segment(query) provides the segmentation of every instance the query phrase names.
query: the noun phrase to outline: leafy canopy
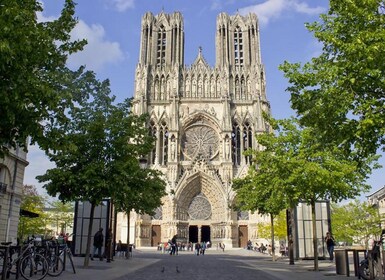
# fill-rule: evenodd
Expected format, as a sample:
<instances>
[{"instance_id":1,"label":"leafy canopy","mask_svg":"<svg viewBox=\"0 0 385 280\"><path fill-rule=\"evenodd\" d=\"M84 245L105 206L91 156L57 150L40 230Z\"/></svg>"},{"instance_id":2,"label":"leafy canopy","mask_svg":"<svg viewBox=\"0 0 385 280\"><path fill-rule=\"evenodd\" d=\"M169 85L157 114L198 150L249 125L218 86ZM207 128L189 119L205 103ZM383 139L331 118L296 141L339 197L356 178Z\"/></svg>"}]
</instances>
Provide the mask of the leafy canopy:
<instances>
[{"instance_id":1,"label":"leafy canopy","mask_svg":"<svg viewBox=\"0 0 385 280\"><path fill-rule=\"evenodd\" d=\"M370 205L366 202L360 202L359 200L355 200L343 205L331 204L331 219L334 237L339 241L351 243L362 243L366 246L368 243L369 238L374 237L379 239L381 232L381 222L383 218L379 213L377 208Z\"/></svg>"},{"instance_id":2,"label":"leafy canopy","mask_svg":"<svg viewBox=\"0 0 385 280\"><path fill-rule=\"evenodd\" d=\"M385 2L381 0L352 0L348 1L330 0L330 8L327 14L322 14L319 22L306 25L308 29L323 46L322 53L303 65L296 63L285 62L280 67L291 84L287 90L291 95L292 108L296 110L301 119L301 123L314 128L324 143L335 143L347 153L354 149L357 161L371 154L375 154L377 149L385 144L385 65L383 61L385 54Z\"/></svg>"},{"instance_id":3,"label":"leafy canopy","mask_svg":"<svg viewBox=\"0 0 385 280\"><path fill-rule=\"evenodd\" d=\"M77 21L74 15L75 11L75 3L71 0L66 0L59 18L49 22L38 22L36 13L43 10L41 2L36 0L8 0L1 3L0 16L0 90L1 94L0 103L0 158L11 148L19 146L26 148L28 136L32 143L36 142L45 150L55 147L55 142L50 140L56 138L58 132L55 128L55 123L63 123L68 121L66 110L72 107L87 84L87 74L82 66L76 71L72 71L66 67L67 55L81 50L86 41L70 41L70 33Z\"/></svg>"}]
</instances>

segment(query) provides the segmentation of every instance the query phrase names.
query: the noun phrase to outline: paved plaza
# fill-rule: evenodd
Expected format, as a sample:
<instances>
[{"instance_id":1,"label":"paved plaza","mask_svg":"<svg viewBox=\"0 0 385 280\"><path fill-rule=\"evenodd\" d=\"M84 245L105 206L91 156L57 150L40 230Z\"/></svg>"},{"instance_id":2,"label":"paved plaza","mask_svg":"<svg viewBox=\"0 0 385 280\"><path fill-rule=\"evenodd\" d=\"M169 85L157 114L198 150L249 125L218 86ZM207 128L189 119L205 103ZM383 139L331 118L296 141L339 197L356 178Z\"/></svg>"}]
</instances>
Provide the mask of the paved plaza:
<instances>
[{"instance_id":1,"label":"paved plaza","mask_svg":"<svg viewBox=\"0 0 385 280\"><path fill-rule=\"evenodd\" d=\"M167 254L163 254L153 248L142 248L133 252L133 257L128 260L121 258L115 258L113 262L109 263L105 261L95 260L90 262L89 268L83 268L84 257L75 257L76 271L76 275L72 272L71 268L67 263L67 268L59 278L67 280L123 280L128 279L132 280L193 279L198 280L202 279L227 280L233 279L236 280L259 279L269 280L286 279L300 280L311 279L321 279L336 280L356 278L352 272L350 277L343 275L336 275L335 270L335 264L325 260L320 260L319 265L321 270L316 272L312 270L313 266L313 261L298 261L293 265L289 265L287 258L282 258L273 263L270 256L255 252L242 249L231 249L224 252L213 249L207 250L205 255L196 256L191 252L182 251L176 256L171 256Z\"/></svg>"}]
</instances>

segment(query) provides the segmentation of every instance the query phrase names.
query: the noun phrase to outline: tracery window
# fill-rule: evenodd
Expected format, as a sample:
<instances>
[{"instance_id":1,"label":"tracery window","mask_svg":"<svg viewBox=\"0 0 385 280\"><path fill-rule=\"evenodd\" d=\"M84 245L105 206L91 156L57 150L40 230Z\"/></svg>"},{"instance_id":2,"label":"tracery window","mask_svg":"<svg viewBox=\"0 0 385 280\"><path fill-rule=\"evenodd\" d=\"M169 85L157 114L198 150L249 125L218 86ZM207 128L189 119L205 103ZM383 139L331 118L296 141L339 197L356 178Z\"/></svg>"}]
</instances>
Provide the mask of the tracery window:
<instances>
[{"instance_id":1,"label":"tracery window","mask_svg":"<svg viewBox=\"0 0 385 280\"><path fill-rule=\"evenodd\" d=\"M218 143L219 141L218 136L214 129L209 126L205 125L194 125L187 128L182 138L182 146L183 152L186 157L190 159L198 159L203 158L209 160L213 158L217 154L218 150Z\"/></svg>"},{"instance_id":2,"label":"tracery window","mask_svg":"<svg viewBox=\"0 0 385 280\"><path fill-rule=\"evenodd\" d=\"M157 220L162 220L162 209L161 207L157 207L154 212L156 213L150 218Z\"/></svg>"},{"instance_id":3,"label":"tracery window","mask_svg":"<svg viewBox=\"0 0 385 280\"><path fill-rule=\"evenodd\" d=\"M236 123L233 124L232 135L232 160L234 165L240 165L241 161L241 133L239 125Z\"/></svg>"},{"instance_id":4,"label":"tracery window","mask_svg":"<svg viewBox=\"0 0 385 280\"><path fill-rule=\"evenodd\" d=\"M249 220L249 212L247 211L238 211L237 214L237 220Z\"/></svg>"},{"instance_id":5,"label":"tracery window","mask_svg":"<svg viewBox=\"0 0 385 280\"><path fill-rule=\"evenodd\" d=\"M168 141L169 133L167 125L165 122L162 122L162 123L159 129L159 155L160 165L165 165L167 164L168 152Z\"/></svg>"}]
</instances>

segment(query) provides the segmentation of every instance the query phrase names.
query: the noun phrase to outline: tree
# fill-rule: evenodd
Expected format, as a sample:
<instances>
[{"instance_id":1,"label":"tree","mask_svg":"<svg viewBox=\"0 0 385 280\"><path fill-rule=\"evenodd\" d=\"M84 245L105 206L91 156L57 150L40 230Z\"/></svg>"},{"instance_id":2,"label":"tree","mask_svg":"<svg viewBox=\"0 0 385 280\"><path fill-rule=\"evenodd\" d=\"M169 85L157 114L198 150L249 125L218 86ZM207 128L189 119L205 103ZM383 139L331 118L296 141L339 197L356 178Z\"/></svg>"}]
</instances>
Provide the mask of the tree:
<instances>
[{"instance_id":1,"label":"tree","mask_svg":"<svg viewBox=\"0 0 385 280\"><path fill-rule=\"evenodd\" d=\"M57 196L62 202L77 201L89 201L91 205L90 218L84 266L88 266L91 241L91 235L95 206L99 205L103 199L108 198L119 201L120 197L128 197L124 191L130 191L121 187L127 182L139 167L137 155L146 153L152 149L153 138L144 132L146 118L133 115L128 100L123 104L113 105L114 97L110 95L109 81L97 82L94 76L93 87L89 88L88 99L82 101L68 113L71 121L57 127L58 135L64 135L64 137L57 139L58 143L56 150L48 152L49 158L56 163L56 167L47 171L44 175L37 177L40 182L46 182L44 186L50 195ZM143 180L135 185L144 193L147 186L153 187L150 182L146 184ZM144 144L134 145L129 145L130 139L135 139ZM156 192L147 194L149 200L157 196ZM128 196L135 203L137 198L133 196ZM158 183L155 177L147 179Z\"/></svg>"},{"instance_id":2,"label":"tree","mask_svg":"<svg viewBox=\"0 0 385 280\"><path fill-rule=\"evenodd\" d=\"M55 147L56 142L51 139L57 139L57 131L54 124L68 121L66 112L78 98L83 89L87 87L86 77L90 74L82 67L75 71L69 70L66 66L67 56L82 49L86 41L70 41L70 33L78 21L74 18L75 4L72 0L66 0L63 9L59 18L50 22L37 22L36 13L42 11L42 5L40 1L34 0L10 0L1 2L0 17L0 84L0 91L2 95L0 99L0 113L1 117L0 130L0 157L4 156L10 147L20 146L26 148L29 136L32 143L36 142L45 150Z\"/></svg>"},{"instance_id":3,"label":"tree","mask_svg":"<svg viewBox=\"0 0 385 280\"><path fill-rule=\"evenodd\" d=\"M350 243L364 243L367 249L372 249L367 247L369 238L373 237L379 239L381 235L381 224L382 218L377 208L370 205L366 202L360 202L359 200L355 200L343 205L332 204L331 211L333 234L337 241L342 241Z\"/></svg>"},{"instance_id":4,"label":"tree","mask_svg":"<svg viewBox=\"0 0 385 280\"><path fill-rule=\"evenodd\" d=\"M153 214L154 210L162 204L161 199L165 194L165 182L161 177L161 173L156 170L140 167L139 160L146 155L153 149L154 139L149 133L145 125L147 120L147 115L137 116L130 113L130 103L127 99L125 102L117 106L111 115L111 132L109 142L113 148L110 152L114 154L114 159L111 163L110 171L113 175L114 187L112 195L114 205L116 210L123 212L127 215L127 247L130 242L130 212L133 210L141 214ZM131 129L127 130L128 126Z\"/></svg>"},{"instance_id":5,"label":"tree","mask_svg":"<svg viewBox=\"0 0 385 280\"><path fill-rule=\"evenodd\" d=\"M48 203L49 204L48 213L48 218L51 223L55 225L55 230L57 234L63 233L68 233L67 228L68 230L68 227L73 225L74 215L74 208L73 203L64 203L58 200Z\"/></svg>"},{"instance_id":6,"label":"tree","mask_svg":"<svg viewBox=\"0 0 385 280\"><path fill-rule=\"evenodd\" d=\"M352 150L356 151L354 160L359 161L371 154L375 154L377 149L385 144L385 66L383 59L385 52L385 2L381 0L353 0L349 1L329 0L330 7L328 13L320 16L321 21L306 25L308 29L323 46L322 52L319 56L304 64L286 62L280 66L291 85L287 89L291 96L292 109L296 110L301 119L301 123L313 127L324 143L334 143L348 153Z\"/></svg>"},{"instance_id":7,"label":"tree","mask_svg":"<svg viewBox=\"0 0 385 280\"><path fill-rule=\"evenodd\" d=\"M277 146L279 139L274 137L272 133L261 134L256 136L257 142L263 147L255 150L249 150L246 154L251 156L253 164L249 167L248 174L243 178L233 180L233 189L237 192L236 207L242 210L246 210L257 211L260 215L269 214L271 225L271 239L273 260L275 260L274 223L275 217L283 210L289 207L290 201L284 190L285 179L290 175L286 172L290 169L284 170L281 160L283 155L273 152L272 148Z\"/></svg>"},{"instance_id":8,"label":"tree","mask_svg":"<svg viewBox=\"0 0 385 280\"><path fill-rule=\"evenodd\" d=\"M250 182L244 185L249 189L244 189L249 192L251 202L259 197L254 195L266 191L265 199L271 203L295 206L301 201L308 203L312 209L313 246L314 258L314 269L318 271L318 257L315 215L315 202L321 200L329 200L336 202L357 196L363 191L368 190L369 186L364 183L367 175L363 170L370 170L372 159L359 163L354 161L338 147L330 145L324 145L312 128L299 126L298 120L292 118L287 120L276 120L272 119L268 121L276 132L257 135L257 141L264 148L252 151L254 166L250 167L248 176L244 179ZM249 174L253 174L252 179L248 178ZM351 157L356 156L351 153Z\"/></svg>"},{"instance_id":9,"label":"tree","mask_svg":"<svg viewBox=\"0 0 385 280\"><path fill-rule=\"evenodd\" d=\"M278 215L274 217L274 236L279 238L279 240L286 240L287 238L287 227L286 214L286 210L282 211L278 214ZM272 238L271 233L271 223L259 223L258 226L258 236L262 238L270 239Z\"/></svg>"},{"instance_id":10,"label":"tree","mask_svg":"<svg viewBox=\"0 0 385 280\"><path fill-rule=\"evenodd\" d=\"M68 112L71 122L66 123L56 128L63 137L57 140L59 143L56 150L46 152L47 156L56 164L55 168L49 169L43 176L37 176L38 182L47 182L43 187L47 189L48 194L52 196L57 196L62 202L83 201L89 201L91 205L90 218L87 241L86 254L84 265L88 266L91 236L95 206L99 205L103 199L111 196L110 183L111 174L108 172L107 165L111 158L109 153L108 132L107 119L112 107L112 103L114 98L110 96L109 84L108 80L99 83L94 76L93 84L96 86L89 89L87 100L81 100L78 106Z\"/></svg>"},{"instance_id":11,"label":"tree","mask_svg":"<svg viewBox=\"0 0 385 280\"><path fill-rule=\"evenodd\" d=\"M35 186L31 185L24 185L22 192L22 201L19 209L26 210L39 216L35 217L25 216L21 215L18 227L18 238L21 240L25 240L28 236L37 235L45 235L46 233L47 214L44 211L46 200L43 196L39 195Z\"/></svg>"}]
</instances>

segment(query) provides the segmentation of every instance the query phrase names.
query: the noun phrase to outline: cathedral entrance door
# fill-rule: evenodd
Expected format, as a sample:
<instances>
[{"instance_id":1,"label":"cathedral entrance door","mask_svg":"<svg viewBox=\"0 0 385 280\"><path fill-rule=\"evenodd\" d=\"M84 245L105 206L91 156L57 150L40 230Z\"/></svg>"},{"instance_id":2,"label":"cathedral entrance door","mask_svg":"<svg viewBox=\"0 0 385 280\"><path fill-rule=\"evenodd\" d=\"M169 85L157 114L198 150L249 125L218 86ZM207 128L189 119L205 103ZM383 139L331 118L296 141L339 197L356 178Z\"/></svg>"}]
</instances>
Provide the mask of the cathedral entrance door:
<instances>
[{"instance_id":1,"label":"cathedral entrance door","mask_svg":"<svg viewBox=\"0 0 385 280\"><path fill-rule=\"evenodd\" d=\"M247 225L243 225L239 226L239 247L242 248L247 246L248 236L248 229Z\"/></svg>"},{"instance_id":2,"label":"cathedral entrance door","mask_svg":"<svg viewBox=\"0 0 385 280\"><path fill-rule=\"evenodd\" d=\"M189 226L189 242L196 243L198 242L198 226Z\"/></svg>"},{"instance_id":3,"label":"cathedral entrance door","mask_svg":"<svg viewBox=\"0 0 385 280\"><path fill-rule=\"evenodd\" d=\"M152 228L151 242L151 246L157 246L161 241L161 226L159 225L153 225Z\"/></svg>"},{"instance_id":4,"label":"cathedral entrance door","mask_svg":"<svg viewBox=\"0 0 385 280\"><path fill-rule=\"evenodd\" d=\"M204 225L206 226L202 226L201 231L201 240L202 242L206 242L211 240L210 237L210 226Z\"/></svg>"}]
</instances>

